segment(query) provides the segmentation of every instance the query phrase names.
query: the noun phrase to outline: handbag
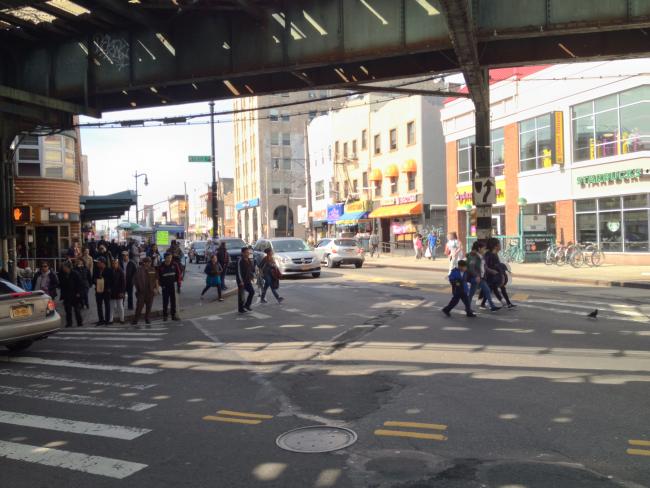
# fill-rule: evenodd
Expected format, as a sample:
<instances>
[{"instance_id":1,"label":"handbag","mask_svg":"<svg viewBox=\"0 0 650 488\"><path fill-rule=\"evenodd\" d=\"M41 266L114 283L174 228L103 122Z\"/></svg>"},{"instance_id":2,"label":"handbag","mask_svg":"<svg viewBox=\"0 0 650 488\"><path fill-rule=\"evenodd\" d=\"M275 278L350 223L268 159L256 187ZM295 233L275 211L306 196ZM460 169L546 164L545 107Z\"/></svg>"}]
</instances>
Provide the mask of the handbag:
<instances>
[{"instance_id":1,"label":"handbag","mask_svg":"<svg viewBox=\"0 0 650 488\"><path fill-rule=\"evenodd\" d=\"M433 255L431 255L431 250L428 246L424 254L425 258L429 258Z\"/></svg>"}]
</instances>

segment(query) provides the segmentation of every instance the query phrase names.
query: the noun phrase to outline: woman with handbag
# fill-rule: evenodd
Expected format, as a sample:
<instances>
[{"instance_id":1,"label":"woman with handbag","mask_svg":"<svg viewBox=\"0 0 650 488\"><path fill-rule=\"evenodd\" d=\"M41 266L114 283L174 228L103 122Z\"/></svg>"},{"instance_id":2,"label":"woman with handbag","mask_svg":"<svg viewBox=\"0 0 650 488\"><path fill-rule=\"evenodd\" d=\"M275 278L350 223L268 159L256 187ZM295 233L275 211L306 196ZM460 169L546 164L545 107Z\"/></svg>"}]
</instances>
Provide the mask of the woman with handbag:
<instances>
[{"instance_id":1,"label":"woman with handbag","mask_svg":"<svg viewBox=\"0 0 650 488\"><path fill-rule=\"evenodd\" d=\"M212 287L216 287L218 292L218 301L225 301L222 297L222 289L221 274L223 269L217 258L217 254L212 254L210 261L205 265L204 272L206 275L206 285L201 294L201 298Z\"/></svg>"},{"instance_id":2,"label":"woman with handbag","mask_svg":"<svg viewBox=\"0 0 650 488\"><path fill-rule=\"evenodd\" d=\"M265 296L268 289L271 288L271 290L278 303L281 303L284 299L283 297L279 296L278 291L281 274L273 256L273 250L269 248L264 251L266 255L262 261L260 267L261 272L264 278L264 286L262 291L261 300L262 303L267 303Z\"/></svg>"}]
</instances>

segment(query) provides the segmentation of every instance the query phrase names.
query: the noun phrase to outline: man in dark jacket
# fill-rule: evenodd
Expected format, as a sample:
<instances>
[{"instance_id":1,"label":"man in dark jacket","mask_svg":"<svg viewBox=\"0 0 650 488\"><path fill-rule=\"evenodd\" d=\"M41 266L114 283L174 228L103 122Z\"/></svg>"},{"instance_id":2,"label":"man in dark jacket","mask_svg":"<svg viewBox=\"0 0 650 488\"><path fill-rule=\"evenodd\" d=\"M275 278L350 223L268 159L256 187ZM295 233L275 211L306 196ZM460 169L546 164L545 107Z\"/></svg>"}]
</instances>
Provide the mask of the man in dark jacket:
<instances>
[{"instance_id":1,"label":"man in dark jacket","mask_svg":"<svg viewBox=\"0 0 650 488\"><path fill-rule=\"evenodd\" d=\"M105 325L112 320L111 314L110 291L110 282L112 281L111 270L107 266L106 260L102 257L99 257L93 271L93 283L95 290L98 319L96 326Z\"/></svg>"},{"instance_id":2,"label":"man in dark jacket","mask_svg":"<svg viewBox=\"0 0 650 488\"><path fill-rule=\"evenodd\" d=\"M76 265L74 269L79 275L82 285L82 289L80 302L80 306L89 309L88 292L90 287L92 283L92 274L86 266L84 260L81 258L76 260Z\"/></svg>"},{"instance_id":3,"label":"man in dark jacket","mask_svg":"<svg viewBox=\"0 0 650 488\"><path fill-rule=\"evenodd\" d=\"M57 295L57 288L59 284L56 273L50 269L48 263L44 261L41 264L40 270L36 272L32 280L32 290L35 291L42 290L54 300Z\"/></svg>"},{"instance_id":4,"label":"man in dark jacket","mask_svg":"<svg viewBox=\"0 0 650 488\"><path fill-rule=\"evenodd\" d=\"M252 311L251 305L255 292L254 288L252 284L255 277L254 274L254 268L250 258L250 247L243 247L241 250L241 255L237 263L237 270L236 279L238 287L238 309L239 313L244 313L247 311ZM247 298L243 297L246 291L248 294Z\"/></svg>"},{"instance_id":5,"label":"man in dark jacket","mask_svg":"<svg viewBox=\"0 0 650 488\"><path fill-rule=\"evenodd\" d=\"M176 304L176 296L175 285L180 282L179 269L177 265L172 262L172 255L168 253L165 256L164 261L159 267L159 283L162 289L163 307L163 320L166 321L168 316L168 306L170 306L172 320L180 320L177 315Z\"/></svg>"},{"instance_id":6,"label":"man in dark jacket","mask_svg":"<svg viewBox=\"0 0 650 488\"><path fill-rule=\"evenodd\" d=\"M227 251L225 242L221 242L216 252L217 256L217 260L219 264L222 268L221 277L221 286L222 290L227 290L226 281L226 277L228 268L230 261L230 257Z\"/></svg>"},{"instance_id":7,"label":"man in dark jacket","mask_svg":"<svg viewBox=\"0 0 650 488\"><path fill-rule=\"evenodd\" d=\"M126 290L128 309L133 311L133 300L134 278L137 270L137 266L135 262L130 260L130 256L128 251L122 251L122 258L121 267L125 274L126 282Z\"/></svg>"},{"instance_id":8,"label":"man in dark jacket","mask_svg":"<svg viewBox=\"0 0 650 488\"><path fill-rule=\"evenodd\" d=\"M135 315L131 324L136 328L143 308L145 308L145 323L148 328L150 327L150 314L155 294L158 292L158 276L154 267L153 269L151 258L147 256L142 260L142 264L138 269L135 275L134 280L137 301Z\"/></svg>"},{"instance_id":9,"label":"man in dark jacket","mask_svg":"<svg viewBox=\"0 0 650 488\"><path fill-rule=\"evenodd\" d=\"M80 275L74 270L71 261L65 261L62 265L61 270L58 275L59 285L61 292L61 299L63 300L66 320L66 327L72 327L72 316L73 310L76 321L78 327L83 327L83 322L81 312L81 298L83 291L83 285Z\"/></svg>"}]
</instances>

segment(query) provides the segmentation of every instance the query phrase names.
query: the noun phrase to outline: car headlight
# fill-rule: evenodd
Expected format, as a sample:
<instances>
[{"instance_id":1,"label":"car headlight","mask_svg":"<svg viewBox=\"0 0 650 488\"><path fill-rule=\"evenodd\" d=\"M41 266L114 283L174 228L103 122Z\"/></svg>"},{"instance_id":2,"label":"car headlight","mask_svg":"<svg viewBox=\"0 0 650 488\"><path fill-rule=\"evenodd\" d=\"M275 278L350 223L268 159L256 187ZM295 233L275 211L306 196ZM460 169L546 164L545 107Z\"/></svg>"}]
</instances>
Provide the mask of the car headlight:
<instances>
[{"instance_id":1,"label":"car headlight","mask_svg":"<svg viewBox=\"0 0 650 488\"><path fill-rule=\"evenodd\" d=\"M280 255L276 258L279 264L280 263L286 264L292 261L291 260L289 257Z\"/></svg>"}]
</instances>

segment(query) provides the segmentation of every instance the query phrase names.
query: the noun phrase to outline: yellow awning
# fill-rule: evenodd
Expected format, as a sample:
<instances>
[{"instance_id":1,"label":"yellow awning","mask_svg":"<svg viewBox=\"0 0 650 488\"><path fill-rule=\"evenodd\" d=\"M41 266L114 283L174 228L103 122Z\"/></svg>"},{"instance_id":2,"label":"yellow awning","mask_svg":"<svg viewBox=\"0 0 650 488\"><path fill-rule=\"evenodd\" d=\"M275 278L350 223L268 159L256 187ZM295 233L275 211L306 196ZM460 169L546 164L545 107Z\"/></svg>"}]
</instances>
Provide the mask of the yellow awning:
<instances>
[{"instance_id":1,"label":"yellow awning","mask_svg":"<svg viewBox=\"0 0 650 488\"><path fill-rule=\"evenodd\" d=\"M374 218L391 217L407 215L417 215L422 213L422 202L415 202L413 203L403 204L397 205L383 206L371 212L368 218Z\"/></svg>"}]
</instances>

